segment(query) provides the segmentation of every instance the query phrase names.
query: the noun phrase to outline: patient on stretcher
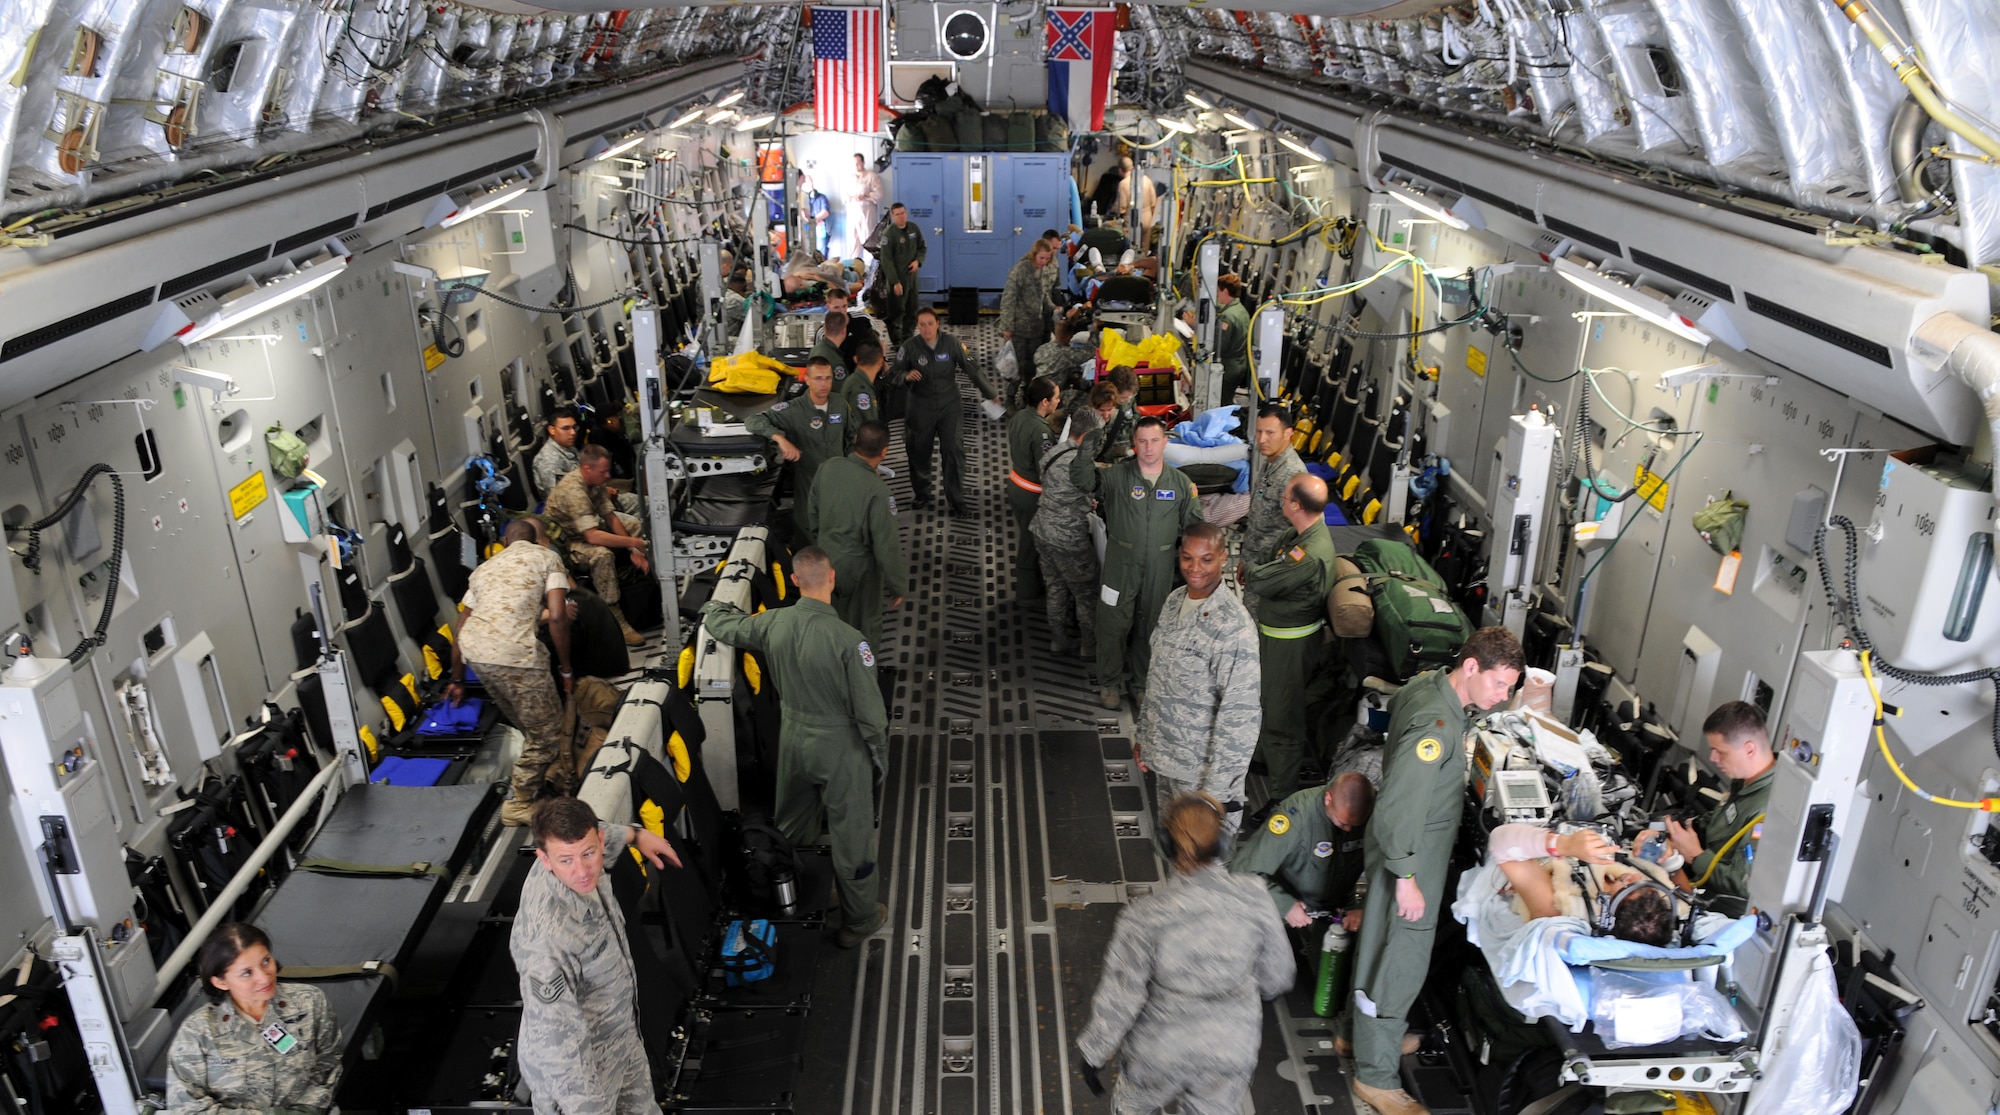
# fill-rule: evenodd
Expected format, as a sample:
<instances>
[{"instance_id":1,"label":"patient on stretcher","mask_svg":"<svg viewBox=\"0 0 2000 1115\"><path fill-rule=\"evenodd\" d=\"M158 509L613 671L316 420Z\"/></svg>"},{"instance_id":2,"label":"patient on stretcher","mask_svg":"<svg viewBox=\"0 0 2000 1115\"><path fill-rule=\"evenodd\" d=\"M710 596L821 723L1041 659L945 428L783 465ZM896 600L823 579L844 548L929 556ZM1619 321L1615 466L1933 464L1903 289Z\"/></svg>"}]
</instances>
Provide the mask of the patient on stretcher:
<instances>
[{"instance_id":1,"label":"patient on stretcher","mask_svg":"<svg viewBox=\"0 0 2000 1115\"><path fill-rule=\"evenodd\" d=\"M1597 921L1589 889L1608 900L1649 879L1642 869L1654 866L1639 860L1632 866L1611 862L1618 847L1593 830L1558 836L1537 826L1516 824L1496 828L1489 840L1489 860L1500 867L1510 905L1522 921L1559 916ZM1667 893L1648 887L1617 903L1608 928L1612 937L1665 948L1672 942L1676 912ZM1578 864L1590 875L1588 888L1576 877ZM1671 885L1664 874L1649 881Z\"/></svg>"}]
</instances>

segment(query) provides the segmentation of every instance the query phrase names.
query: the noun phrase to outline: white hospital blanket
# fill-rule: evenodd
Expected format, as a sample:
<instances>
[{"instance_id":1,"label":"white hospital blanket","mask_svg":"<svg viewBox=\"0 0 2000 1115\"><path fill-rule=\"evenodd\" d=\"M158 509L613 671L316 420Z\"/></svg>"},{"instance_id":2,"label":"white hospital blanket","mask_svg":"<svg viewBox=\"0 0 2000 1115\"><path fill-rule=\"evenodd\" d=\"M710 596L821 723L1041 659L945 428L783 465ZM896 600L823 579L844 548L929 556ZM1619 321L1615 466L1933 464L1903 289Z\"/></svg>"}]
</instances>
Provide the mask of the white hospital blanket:
<instances>
[{"instance_id":1,"label":"white hospital blanket","mask_svg":"<svg viewBox=\"0 0 2000 1115\"><path fill-rule=\"evenodd\" d=\"M1502 892L1507 879L1498 865L1488 864L1462 875L1457 899L1452 906L1453 915L1467 927L1468 939L1482 950L1496 981L1509 1003L1530 1019L1554 1015L1573 1031L1581 1031L1589 1018L1588 1006L1557 946L1562 934L1589 933L1589 925L1581 919L1561 917L1525 920Z\"/></svg>"}]
</instances>

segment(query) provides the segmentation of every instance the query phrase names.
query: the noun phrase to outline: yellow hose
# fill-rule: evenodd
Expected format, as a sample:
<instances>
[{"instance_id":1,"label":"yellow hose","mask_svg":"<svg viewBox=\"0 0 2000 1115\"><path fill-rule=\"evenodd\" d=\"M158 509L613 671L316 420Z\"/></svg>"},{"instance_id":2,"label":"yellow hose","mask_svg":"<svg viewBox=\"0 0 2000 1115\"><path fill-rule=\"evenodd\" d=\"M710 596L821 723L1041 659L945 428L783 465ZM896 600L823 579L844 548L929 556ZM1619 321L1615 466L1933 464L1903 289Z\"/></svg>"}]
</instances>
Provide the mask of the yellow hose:
<instances>
[{"instance_id":1,"label":"yellow hose","mask_svg":"<svg viewBox=\"0 0 2000 1115\"><path fill-rule=\"evenodd\" d=\"M2000 812L2000 798L1988 797L1972 800L1962 800L1937 797L1915 784L1903 771L1888 746L1884 729L1884 707L1872 668L1871 657L1873 651L1863 650L1860 654L1861 670L1870 690L1874 706L1873 726L1882 755L1895 775L1908 790L1922 798L1935 804L1954 808L1975 809L1990 812Z\"/></svg>"},{"instance_id":2,"label":"yellow hose","mask_svg":"<svg viewBox=\"0 0 2000 1115\"><path fill-rule=\"evenodd\" d=\"M1860 0L1832 0L1836 5L1891 64L1897 76L1932 119L1990 156L2000 158L2000 140L1983 131L1951 109L1937 91L1914 51L1896 42L1878 16Z\"/></svg>"}]
</instances>

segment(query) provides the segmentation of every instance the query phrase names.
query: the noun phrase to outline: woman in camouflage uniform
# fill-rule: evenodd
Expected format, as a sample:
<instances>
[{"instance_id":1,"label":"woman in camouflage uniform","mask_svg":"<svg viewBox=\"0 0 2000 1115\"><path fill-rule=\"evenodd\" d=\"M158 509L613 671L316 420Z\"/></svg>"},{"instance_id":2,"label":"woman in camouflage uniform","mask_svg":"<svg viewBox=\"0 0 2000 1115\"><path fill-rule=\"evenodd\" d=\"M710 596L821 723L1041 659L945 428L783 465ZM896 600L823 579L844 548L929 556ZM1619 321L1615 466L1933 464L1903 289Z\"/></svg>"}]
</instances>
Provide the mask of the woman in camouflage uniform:
<instances>
[{"instance_id":1,"label":"woman in camouflage uniform","mask_svg":"<svg viewBox=\"0 0 2000 1115\"><path fill-rule=\"evenodd\" d=\"M178 1115L185 1112L222 1113L247 1109L271 1115L322 1115L331 1108L342 1067L341 1031L323 992L309 984L280 982L269 936L255 926L227 922L216 929L196 956L199 984L209 1001L184 1020L170 1048L167 1109Z\"/></svg>"}]
</instances>

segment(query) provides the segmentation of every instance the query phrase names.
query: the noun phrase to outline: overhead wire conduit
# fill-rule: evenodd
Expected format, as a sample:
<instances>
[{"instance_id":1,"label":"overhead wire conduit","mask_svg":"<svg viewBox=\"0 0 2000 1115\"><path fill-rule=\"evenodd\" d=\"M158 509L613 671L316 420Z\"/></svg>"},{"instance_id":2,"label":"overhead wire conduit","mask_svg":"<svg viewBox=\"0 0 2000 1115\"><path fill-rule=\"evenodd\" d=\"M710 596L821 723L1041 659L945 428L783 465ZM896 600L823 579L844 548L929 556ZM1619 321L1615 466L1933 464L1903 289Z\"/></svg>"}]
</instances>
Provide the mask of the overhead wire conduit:
<instances>
[{"instance_id":1,"label":"overhead wire conduit","mask_svg":"<svg viewBox=\"0 0 2000 1115\"><path fill-rule=\"evenodd\" d=\"M1860 0L1832 0L1836 5L1893 67L1898 78L1934 120L1992 158L2000 159L2000 139L1969 121L1952 108L1930 79L1914 49L1899 40L1882 20Z\"/></svg>"}]
</instances>

